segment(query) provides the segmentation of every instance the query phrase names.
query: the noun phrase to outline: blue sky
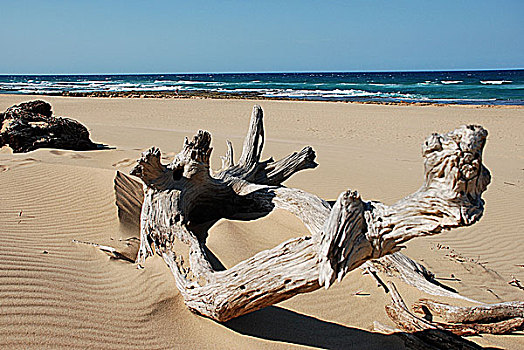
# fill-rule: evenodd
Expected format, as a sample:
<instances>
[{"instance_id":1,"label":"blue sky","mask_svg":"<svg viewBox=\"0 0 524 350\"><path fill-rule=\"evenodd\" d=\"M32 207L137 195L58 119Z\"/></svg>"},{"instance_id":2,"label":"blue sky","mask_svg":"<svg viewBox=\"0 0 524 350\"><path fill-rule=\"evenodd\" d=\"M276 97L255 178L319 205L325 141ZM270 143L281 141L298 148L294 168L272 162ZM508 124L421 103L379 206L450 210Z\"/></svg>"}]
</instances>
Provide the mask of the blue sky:
<instances>
[{"instance_id":1,"label":"blue sky","mask_svg":"<svg viewBox=\"0 0 524 350\"><path fill-rule=\"evenodd\" d=\"M33 73L45 74L62 73L131 73L313 71L355 71L524 68L524 1L443 0L435 1L372 1L311 1L236 0L212 1L197 0L175 1L122 1L112 0L70 1L48 0L44 1L0 0L1 25L0 34L0 74Z\"/></svg>"}]
</instances>

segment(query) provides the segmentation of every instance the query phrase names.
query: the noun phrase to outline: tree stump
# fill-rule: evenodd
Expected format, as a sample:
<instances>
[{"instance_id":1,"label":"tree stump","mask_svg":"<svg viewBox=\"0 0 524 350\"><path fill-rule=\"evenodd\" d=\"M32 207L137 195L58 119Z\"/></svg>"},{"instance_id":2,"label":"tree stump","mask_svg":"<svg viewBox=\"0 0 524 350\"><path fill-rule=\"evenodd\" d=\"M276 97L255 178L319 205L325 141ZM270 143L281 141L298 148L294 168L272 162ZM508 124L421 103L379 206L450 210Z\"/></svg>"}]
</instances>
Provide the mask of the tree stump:
<instances>
[{"instance_id":1,"label":"tree stump","mask_svg":"<svg viewBox=\"0 0 524 350\"><path fill-rule=\"evenodd\" d=\"M259 106L254 106L248 131L238 163L234 163L232 143L228 141L228 150L221 170L214 172L210 170L211 134L201 130L190 140L186 139L181 150L170 164L161 164L161 150L152 148L145 152L131 173L143 182L143 199L140 218L140 247L137 258L138 265L152 254L160 255L170 268L186 305L194 312L221 322L279 302L298 294L328 287L365 262L399 251L404 243L412 238L437 234L442 231L475 223L482 216L484 203L481 197L490 181L490 173L482 163L482 153L488 131L477 125L464 126L445 134L431 134L421 148L424 161L424 182L419 190L390 206L374 201L364 201L356 191L343 191L333 205L311 193L283 186L282 182L298 171L316 167L314 150L307 147L280 160L260 160L264 144L263 113ZM286 241L271 249L263 251L228 269L218 266L206 243L209 228L220 219L251 220L266 215L276 208L285 209L299 218L310 232L306 235ZM115 186L134 192L129 203L137 201L132 178L118 173ZM189 247L189 267L185 267L177 248L181 242Z\"/></svg>"}]
</instances>

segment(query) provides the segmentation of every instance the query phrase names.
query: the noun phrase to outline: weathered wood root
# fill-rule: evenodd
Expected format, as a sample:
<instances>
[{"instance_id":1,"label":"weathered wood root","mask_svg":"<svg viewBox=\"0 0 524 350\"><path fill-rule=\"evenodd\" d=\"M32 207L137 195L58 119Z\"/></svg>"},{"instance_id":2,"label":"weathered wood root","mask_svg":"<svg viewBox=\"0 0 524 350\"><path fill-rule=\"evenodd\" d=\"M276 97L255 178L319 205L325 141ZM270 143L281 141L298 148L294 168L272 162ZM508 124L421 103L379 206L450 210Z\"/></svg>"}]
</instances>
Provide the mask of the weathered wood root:
<instances>
[{"instance_id":1,"label":"weathered wood root","mask_svg":"<svg viewBox=\"0 0 524 350\"><path fill-rule=\"evenodd\" d=\"M447 330L441 326L422 318L416 316L410 312L393 283L389 282L388 285L390 290L392 301L390 305L386 305L386 313L401 330L411 333L410 337L414 337L427 344L427 348L448 349L482 349L477 344L462 338L451 330ZM403 336L404 340L407 337ZM465 333L458 333L462 335Z\"/></svg>"},{"instance_id":2,"label":"weathered wood root","mask_svg":"<svg viewBox=\"0 0 524 350\"><path fill-rule=\"evenodd\" d=\"M453 328L459 331L462 329L477 333L501 334L505 334L524 329L524 302L508 302L467 307L460 307L447 304L426 299L420 299L413 307L414 312L435 315L452 324L438 323L442 326L449 329Z\"/></svg>"},{"instance_id":3,"label":"weathered wood root","mask_svg":"<svg viewBox=\"0 0 524 350\"><path fill-rule=\"evenodd\" d=\"M191 140L186 139L182 150L169 165L162 164L160 150L154 147L144 153L131 173L140 178L144 185L140 235L141 239L137 262L142 263L151 254L161 255L174 275L177 286L186 304L192 311L219 321L224 321L276 303L298 294L329 286L367 261L393 253L401 249L403 243L415 237L437 234L444 230L473 224L482 216L484 203L481 197L490 181L489 171L482 165L482 153L487 133L481 126L464 126L446 134L432 134L423 145L425 177L422 187L415 193L390 206L374 201L363 201L358 193L349 190L342 193L332 208L324 199L301 190L283 187L281 183L295 172L316 166L314 151L308 147L279 161L260 161L264 141L262 108L255 105L239 162L234 164L232 147L230 143L221 170L215 173L210 171L211 135L202 130ZM274 248L262 252L226 270L214 268L205 244L209 228L221 218L243 220L249 220L266 215L276 208L287 210L298 217L309 231L308 235L286 241ZM182 266L180 254L175 251L175 241L184 242L189 248L189 268Z\"/></svg>"},{"instance_id":4,"label":"weathered wood root","mask_svg":"<svg viewBox=\"0 0 524 350\"><path fill-rule=\"evenodd\" d=\"M56 117L52 115L52 109L50 104L41 100L35 100L10 107L4 113L0 113L0 147L7 145L13 149L13 152L28 152L40 148L55 148L75 150L94 150L102 147L92 142L89 137L89 133L86 127L77 121L67 118Z\"/></svg>"},{"instance_id":5,"label":"weathered wood root","mask_svg":"<svg viewBox=\"0 0 524 350\"><path fill-rule=\"evenodd\" d=\"M422 265L399 252L377 259L368 261L360 266L363 271L370 274L385 291L389 292L388 288L378 275L378 273L384 273L390 276L400 277L405 282L431 295L444 296L467 300L473 302L477 301L465 297L459 294L455 291L443 286L434 278L434 274ZM121 224L134 232L139 232L140 228L140 211L144 196L141 183L117 170L114 182L115 186L116 204L118 208L118 213ZM227 140L228 148L226 157L222 157L223 161L223 165L222 169L225 169L224 164L233 165L232 157L233 153L231 142Z\"/></svg>"},{"instance_id":6,"label":"weathered wood root","mask_svg":"<svg viewBox=\"0 0 524 350\"><path fill-rule=\"evenodd\" d=\"M397 252L378 259L370 260L360 266L363 271L370 274L385 291L386 293L390 292L388 288L378 275L378 273L384 273L391 277L395 276L401 278L404 282L432 295L451 297L476 302L459 294L455 291L443 286L434 278L434 274L422 265L399 252ZM116 201L120 223L132 232L140 232L140 213L144 195L141 183L117 170L114 182ZM233 153L231 141L227 141L228 145L227 157L223 157L223 169L225 164L233 165L233 160L225 160L231 157Z\"/></svg>"}]
</instances>

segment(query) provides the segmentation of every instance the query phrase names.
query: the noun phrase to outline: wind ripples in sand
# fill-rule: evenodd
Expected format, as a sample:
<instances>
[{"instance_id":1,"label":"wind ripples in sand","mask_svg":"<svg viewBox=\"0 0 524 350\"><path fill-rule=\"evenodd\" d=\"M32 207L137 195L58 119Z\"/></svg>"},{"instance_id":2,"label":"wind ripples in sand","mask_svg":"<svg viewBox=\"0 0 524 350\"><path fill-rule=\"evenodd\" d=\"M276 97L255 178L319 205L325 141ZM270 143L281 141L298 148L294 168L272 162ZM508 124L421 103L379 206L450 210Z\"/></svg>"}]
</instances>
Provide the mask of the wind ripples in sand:
<instances>
[{"instance_id":1,"label":"wind ripples in sand","mask_svg":"<svg viewBox=\"0 0 524 350\"><path fill-rule=\"evenodd\" d=\"M155 331L147 328L151 323L146 322L154 308L155 290L161 290L165 280L159 276L146 276L132 265L116 261L112 264L104 254L89 246L80 246L72 243L72 239L95 240L107 240L108 234L119 235L111 185L114 172L92 168L88 175L82 168L43 164L37 164L23 169L13 169L2 174L0 192L13 194L0 202L0 213L5 219L0 224L2 253L0 257L0 297L2 301L2 311L0 315L0 347L23 348L29 344L33 347L66 348L87 347L124 349L135 348L166 348L160 341L142 336Z\"/></svg>"}]
</instances>

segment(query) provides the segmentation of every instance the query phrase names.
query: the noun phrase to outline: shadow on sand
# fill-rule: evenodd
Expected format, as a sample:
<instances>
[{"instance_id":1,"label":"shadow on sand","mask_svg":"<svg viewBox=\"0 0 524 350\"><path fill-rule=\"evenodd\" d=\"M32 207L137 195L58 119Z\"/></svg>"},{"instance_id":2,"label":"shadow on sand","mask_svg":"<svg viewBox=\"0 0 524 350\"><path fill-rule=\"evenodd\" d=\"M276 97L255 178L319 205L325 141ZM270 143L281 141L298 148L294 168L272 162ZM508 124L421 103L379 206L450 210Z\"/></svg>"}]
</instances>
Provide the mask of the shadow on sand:
<instances>
[{"instance_id":1,"label":"shadow on sand","mask_svg":"<svg viewBox=\"0 0 524 350\"><path fill-rule=\"evenodd\" d=\"M268 340L328 349L405 349L404 343L397 336L382 334L360 329L348 327L335 323L321 320L276 306L271 306L228 321L223 325L230 329L241 334Z\"/></svg>"}]
</instances>

